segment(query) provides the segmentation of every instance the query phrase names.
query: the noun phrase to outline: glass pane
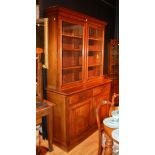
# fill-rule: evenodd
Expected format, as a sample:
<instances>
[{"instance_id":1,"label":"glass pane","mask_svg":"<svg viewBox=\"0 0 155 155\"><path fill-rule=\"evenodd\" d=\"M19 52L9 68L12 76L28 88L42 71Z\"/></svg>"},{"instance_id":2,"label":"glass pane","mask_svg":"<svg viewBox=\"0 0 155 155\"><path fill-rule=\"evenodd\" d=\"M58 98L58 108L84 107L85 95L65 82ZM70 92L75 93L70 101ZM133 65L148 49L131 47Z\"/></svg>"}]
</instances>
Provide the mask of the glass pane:
<instances>
[{"instance_id":1,"label":"glass pane","mask_svg":"<svg viewBox=\"0 0 155 155\"><path fill-rule=\"evenodd\" d=\"M89 51L88 56L88 63L89 67L91 65L100 65L101 63L101 56L102 58L101 52Z\"/></svg>"},{"instance_id":2,"label":"glass pane","mask_svg":"<svg viewBox=\"0 0 155 155\"><path fill-rule=\"evenodd\" d=\"M102 40L97 40L89 39L89 51L101 51L102 49Z\"/></svg>"},{"instance_id":3,"label":"glass pane","mask_svg":"<svg viewBox=\"0 0 155 155\"><path fill-rule=\"evenodd\" d=\"M115 65L119 64L119 51L117 43L116 45L113 45L112 48L112 61L111 59L112 63L113 64L117 64Z\"/></svg>"},{"instance_id":4,"label":"glass pane","mask_svg":"<svg viewBox=\"0 0 155 155\"><path fill-rule=\"evenodd\" d=\"M65 51L65 49L70 50L82 50L82 48L83 40L80 38L76 38L67 36L63 36L62 39L62 47Z\"/></svg>"},{"instance_id":5,"label":"glass pane","mask_svg":"<svg viewBox=\"0 0 155 155\"><path fill-rule=\"evenodd\" d=\"M119 62L119 55L112 55L112 64L118 64Z\"/></svg>"},{"instance_id":6,"label":"glass pane","mask_svg":"<svg viewBox=\"0 0 155 155\"><path fill-rule=\"evenodd\" d=\"M66 22L63 21L62 24L62 83L64 84L68 83L82 80L82 58L83 40L83 26Z\"/></svg>"},{"instance_id":7,"label":"glass pane","mask_svg":"<svg viewBox=\"0 0 155 155\"><path fill-rule=\"evenodd\" d=\"M65 36L65 34L68 35L72 35L82 37L83 33L83 27L80 25L70 23L66 22L63 21L62 26L62 32Z\"/></svg>"},{"instance_id":8,"label":"glass pane","mask_svg":"<svg viewBox=\"0 0 155 155\"><path fill-rule=\"evenodd\" d=\"M88 69L88 78L93 77L100 76L100 72L101 68L100 66L95 66L93 67L89 66Z\"/></svg>"},{"instance_id":9,"label":"glass pane","mask_svg":"<svg viewBox=\"0 0 155 155\"><path fill-rule=\"evenodd\" d=\"M101 68L102 62L102 41L103 43L102 36L102 31L98 29L90 27L89 28L89 32L88 49L88 54L87 52L88 58L88 78L92 78L98 76L100 76L102 72L102 66Z\"/></svg>"},{"instance_id":10,"label":"glass pane","mask_svg":"<svg viewBox=\"0 0 155 155\"><path fill-rule=\"evenodd\" d=\"M98 29L92 28L90 26L89 31L89 36L92 37L102 37L102 31Z\"/></svg>"},{"instance_id":11,"label":"glass pane","mask_svg":"<svg viewBox=\"0 0 155 155\"><path fill-rule=\"evenodd\" d=\"M69 70L71 69L67 70L68 69L64 70L63 71L63 78L62 76L63 80L63 84L70 83L71 82L78 81L82 80L82 69L75 69Z\"/></svg>"},{"instance_id":12,"label":"glass pane","mask_svg":"<svg viewBox=\"0 0 155 155\"><path fill-rule=\"evenodd\" d=\"M46 18L42 18L44 19L37 19L36 22L36 95L38 98L42 98L43 93L42 86L43 88L42 81L42 67L43 65L46 69L48 66L48 60L47 62L48 57L47 53L48 49L48 44L47 40L48 36L47 29L48 31L48 19Z\"/></svg>"},{"instance_id":13,"label":"glass pane","mask_svg":"<svg viewBox=\"0 0 155 155\"><path fill-rule=\"evenodd\" d=\"M112 50L112 54L119 54L119 50L118 45L113 45Z\"/></svg>"},{"instance_id":14,"label":"glass pane","mask_svg":"<svg viewBox=\"0 0 155 155\"><path fill-rule=\"evenodd\" d=\"M44 22L39 22L41 23L37 22L36 25L36 48L43 48L44 50Z\"/></svg>"},{"instance_id":15,"label":"glass pane","mask_svg":"<svg viewBox=\"0 0 155 155\"><path fill-rule=\"evenodd\" d=\"M118 74L119 70L119 65L112 65L112 74Z\"/></svg>"},{"instance_id":16,"label":"glass pane","mask_svg":"<svg viewBox=\"0 0 155 155\"><path fill-rule=\"evenodd\" d=\"M82 67L82 51L76 52L69 51L65 50L67 51L63 51L62 66L64 68L69 67L67 68L72 67Z\"/></svg>"}]
</instances>

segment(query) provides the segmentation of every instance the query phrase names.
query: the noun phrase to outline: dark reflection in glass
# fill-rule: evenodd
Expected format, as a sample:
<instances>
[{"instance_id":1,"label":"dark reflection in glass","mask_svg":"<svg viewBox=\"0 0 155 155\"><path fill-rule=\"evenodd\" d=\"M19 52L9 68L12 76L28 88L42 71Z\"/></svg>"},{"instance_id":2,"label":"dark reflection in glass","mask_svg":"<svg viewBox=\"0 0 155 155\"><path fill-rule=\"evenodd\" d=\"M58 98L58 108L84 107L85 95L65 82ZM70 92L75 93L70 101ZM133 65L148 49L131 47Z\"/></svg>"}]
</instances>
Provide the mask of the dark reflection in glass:
<instances>
[{"instance_id":1,"label":"dark reflection in glass","mask_svg":"<svg viewBox=\"0 0 155 155\"><path fill-rule=\"evenodd\" d=\"M36 47L39 48L44 48L44 23L37 23L36 26Z\"/></svg>"}]
</instances>

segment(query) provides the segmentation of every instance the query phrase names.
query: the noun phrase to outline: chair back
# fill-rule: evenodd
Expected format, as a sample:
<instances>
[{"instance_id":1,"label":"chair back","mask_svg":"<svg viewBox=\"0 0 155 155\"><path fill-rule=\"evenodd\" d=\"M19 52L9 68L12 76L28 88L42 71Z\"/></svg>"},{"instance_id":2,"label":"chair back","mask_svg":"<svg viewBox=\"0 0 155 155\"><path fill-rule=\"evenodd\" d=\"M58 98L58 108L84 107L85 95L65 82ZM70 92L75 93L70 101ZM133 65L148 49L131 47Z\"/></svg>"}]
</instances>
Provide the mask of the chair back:
<instances>
[{"instance_id":1,"label":"chair back","mask_svg":"<svg viewBox=\"0 0 155 155\"><path fill-rule=\"evenodd\" d=\"M117 110L119 107L119 94L114 93L112 97L112 100L111 105L109 111L109 116L111 116L111 112L114 110Z\"/></svg>"},{"instance_id":2,"label":"chair back","mask_svg":"<svg viewBox=\"0 0 155 155\"><path fill-rule=\"evenodd\" d=\"M103 120L107 117L108 117L109 113L109 108L111 104L111 102L106 100L102 100L97 106L96 111L96 115L98 130L99 141L98 148L98 155L101 155L102 153L103 148L104 150L104 146L102 144L102 136L104 132L103 124Z\"/></svg>"},{"instance_id":3,"label":"chair back","mask_svg":"<svg viewBox=\"0 0 155 155\"><path fill-rule=\"evenodd\" d=\"M102 130L103 119L107 117L108 117L109 113L109 109L111 104L111 102L106 100L102 100L98 105L96 109L96 113L97 125L99 130Z\"/></svg>"}]
</instances>

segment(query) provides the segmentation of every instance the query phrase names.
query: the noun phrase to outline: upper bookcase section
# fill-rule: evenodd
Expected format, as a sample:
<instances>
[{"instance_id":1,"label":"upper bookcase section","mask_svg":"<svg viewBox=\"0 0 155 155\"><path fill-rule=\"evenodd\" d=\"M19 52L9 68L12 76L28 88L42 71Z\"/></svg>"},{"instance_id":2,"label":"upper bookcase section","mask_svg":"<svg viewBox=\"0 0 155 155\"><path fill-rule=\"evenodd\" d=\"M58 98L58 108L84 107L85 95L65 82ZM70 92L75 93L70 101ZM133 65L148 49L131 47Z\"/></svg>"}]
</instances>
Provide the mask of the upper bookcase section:
<instances>
[{"instance_id":1,"label":"upper bookcase section","mask_svg":"<svg viewBox=\"0 0 155 155\"><path fill-rule=\"evenodd\" d=\"M81 86L93 82L98 82L103 80L103 76L104 44L104 33L106 22L104 22L86 15L64 8L60 7L52 7L47 9L45 14L49 21L49 26L48 24L49 32L49 40L48 38L49 52L48 51L49 59L48 57L49 66L47 76L48 85L47 83L48 89L52 89L59 90L67 89L72 87Z\"/></svg>"}]
</instances>

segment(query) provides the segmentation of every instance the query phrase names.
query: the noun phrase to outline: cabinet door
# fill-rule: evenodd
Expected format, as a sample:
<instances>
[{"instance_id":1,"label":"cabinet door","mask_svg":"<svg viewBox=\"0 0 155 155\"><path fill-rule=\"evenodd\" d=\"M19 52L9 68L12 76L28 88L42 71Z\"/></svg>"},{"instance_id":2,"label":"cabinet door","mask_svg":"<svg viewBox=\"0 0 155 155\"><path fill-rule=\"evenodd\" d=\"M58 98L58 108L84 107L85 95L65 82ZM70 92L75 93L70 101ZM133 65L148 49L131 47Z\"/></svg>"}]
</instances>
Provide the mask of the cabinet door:
<instances>
[{"instance_id":1,"label":"cabinet door","mask_svg":"<svg viewBox=\"0 0 155 155\"><path fill-rule=\"evenodd\" d=\"M83 41L84 29L84 25L81 23L76 21L63 18L61 24L62 24L61 37L61 48L62 50L60 51L62 55L61 65L62 67L62 74L61 72L62 78L62 85L70 84L71 83L81 81L83 80L83 66L84 62L83 53Z\"/></svg>"},{"instance_id":2,"label":"cabinet door","mask_svg":"<svg viewBox=\"0 0 155 155\"><path fill-rule=\"evenodd\" d=\"M88 28L88 42L87 59L87 71L88 71L87 75L87 79L89 79L100 76L103 74L103 29L89 25Z\"/></svg>"},{"instance_id":3,"label":"cabinet door","mask_svg":"<svg viewBox=\"0 0 155 155\"><path fill-rule=\"evenodd\" d=\"M93 100L89 99L85 101L84 101L70 107L70 135L71 135L70 139L73 140L77 138L87 131L89 127L90 113L90 107L92 103L92 101Z\"/></svg>"}]
</instances>

